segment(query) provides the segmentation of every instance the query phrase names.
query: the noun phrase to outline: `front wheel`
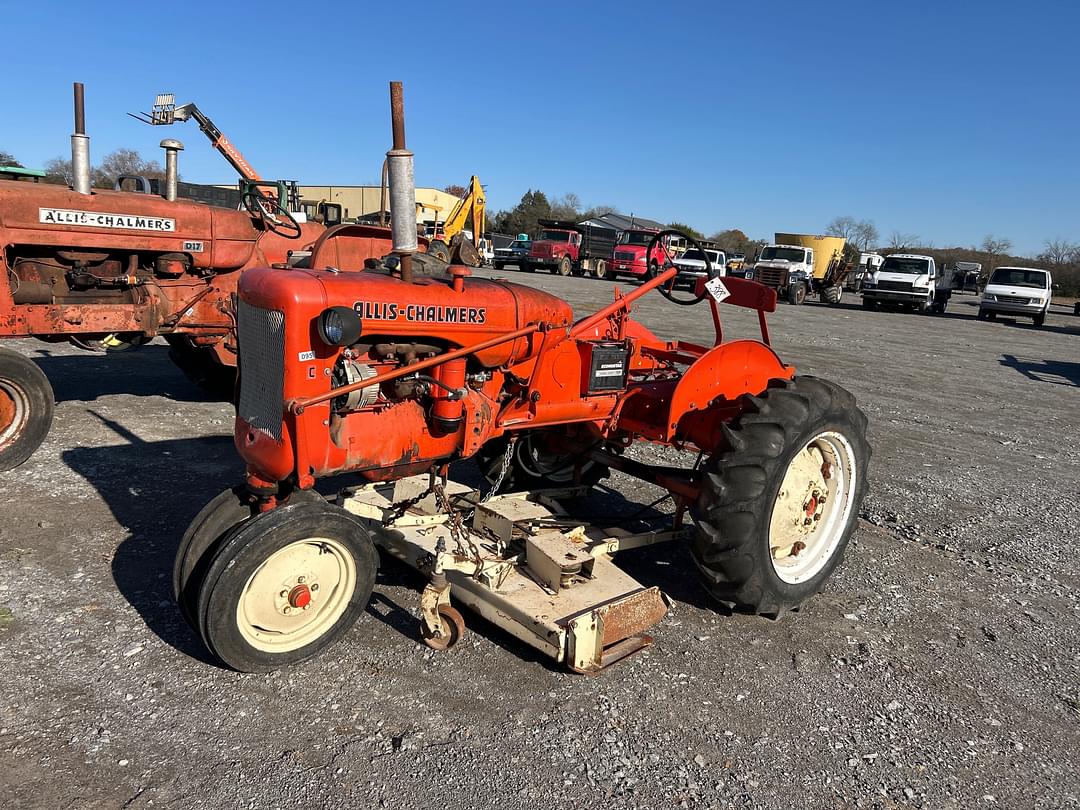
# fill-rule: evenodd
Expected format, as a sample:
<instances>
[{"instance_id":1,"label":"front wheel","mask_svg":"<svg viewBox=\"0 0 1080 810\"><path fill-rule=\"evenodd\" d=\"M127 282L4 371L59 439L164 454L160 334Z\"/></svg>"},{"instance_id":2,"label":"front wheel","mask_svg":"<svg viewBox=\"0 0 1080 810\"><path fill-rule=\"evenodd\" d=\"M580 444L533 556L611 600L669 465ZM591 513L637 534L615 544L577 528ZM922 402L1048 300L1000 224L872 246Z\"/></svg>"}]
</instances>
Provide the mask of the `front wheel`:
<instances>
[{"instance_id":1,"label":"front wheel","mask_svg":"<svg viewBox=\"0 0 1080 810\"><path fill-rule=\"evenodd\" d=\"M807 293L806 286L802 283L795 283L789 286L787 296L788 303L794 305L800 305L805 302Z\"/></svg>"},{"instance_id":2,"label":"front wheel","mask_svg":"<svg viewBox=\"0 0 1080 810\"><path fill-rule=\"evenodd\" d=\"M1045 313L1042 313L1033 317L1033 325L1038 328L1043 326L1045 321Z\"/></svg>"},{"instance_id":3,"label":"front wheel","mask_svg":"<svg viewBox=\"0 0 1080 810\"><path fill-rule=\"evenodd\" d=\"M349 629L364 611L373 588L378 562L377 553L365 527L344 509L325 503L302 503L274 509L251 518L228 536L214 555L198 593L198 626L208 649L233 669L244 672L263 672L309 659L333 643Z\"/></svg>"},{"instance_id":4,"label":"front wheel","mask_svg":"<svg viewBox=\"0 0 1080 810\"><path fill-rule=\"evenodd\" d=\"M760 397L750 399L751 408L729 427L729 446L708 461L700 495L691 510L698 528L690 547L706 589L721 603L760 614L779 616L819 591L840 561L857 524L860 506L866 493L870 449L866 439L866 419L849 392L831 383L807 376L778 382Z\"/></svg>"},{"instance_id":5,"label":"front wheel","mask_svg":"<svg viewBox=\"0 0 1080 810\"><path fill-rule=\"evenodd\" d=\"M553 272L561 276L567 276L571 275L573 269L571 259L567 256L563 256L559 261L555 268L553 268Z\"/></svg>"},{"instance_id":6,"label":"front wheel","mask_svg":"<svg viewBox=\"0 0 1080 810\"><path fill-rule=\"evenodd\" d=\"M874 299L865 297L862 298L862 308L865 310L874 310L876 306Z\"/></svg>"},{"instance_id":7,"label":"front wheel","mask_svg":"<svg viewBox=\"0 0 1080 810\"><path fill-rule=\"evenodd\" d=\"M0 349L0 471L10 470L24 463L41 444L48 434L52 424L54 412L54 395L47 377L34 362L22 355L8 349Z\"/></svg>"}]
</instances>

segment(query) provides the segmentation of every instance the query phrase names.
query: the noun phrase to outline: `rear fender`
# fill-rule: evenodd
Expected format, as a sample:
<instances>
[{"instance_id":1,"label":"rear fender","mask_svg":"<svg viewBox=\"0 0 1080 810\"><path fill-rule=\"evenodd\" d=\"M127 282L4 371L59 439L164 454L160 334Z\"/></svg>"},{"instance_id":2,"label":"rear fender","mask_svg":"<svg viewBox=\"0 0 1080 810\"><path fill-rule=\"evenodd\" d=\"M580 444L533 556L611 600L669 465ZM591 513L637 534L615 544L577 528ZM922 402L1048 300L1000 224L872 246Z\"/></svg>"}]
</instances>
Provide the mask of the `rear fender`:
<instances>
[{"instance_id":1,"label":"rear fender","mask_svg":"<svg viewBox=\"0 0 1080 810\"><path fill-rule=\"evenodd\" d=\"M770 381L776 379L792 379L796 368L784 364L771 348L756 340L736 340L712 348L689 366L672 393L666 428L669 440L680 432L680 426L691 414L736 401L742 395L758 395L765 391Z\"/></svg>"}]
</instances>

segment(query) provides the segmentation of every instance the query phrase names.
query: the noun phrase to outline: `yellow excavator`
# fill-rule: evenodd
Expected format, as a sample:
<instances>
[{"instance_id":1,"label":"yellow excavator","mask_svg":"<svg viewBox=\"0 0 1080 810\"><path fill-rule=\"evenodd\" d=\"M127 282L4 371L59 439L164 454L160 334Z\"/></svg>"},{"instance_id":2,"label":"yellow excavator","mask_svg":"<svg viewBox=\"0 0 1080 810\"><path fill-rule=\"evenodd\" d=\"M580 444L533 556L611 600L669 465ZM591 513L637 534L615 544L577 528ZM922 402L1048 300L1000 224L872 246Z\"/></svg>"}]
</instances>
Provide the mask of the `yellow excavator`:
<instances>
[{"instance_id":1,"label":"yellow excavator","mask_svg":"<svg viewBox=\"0 0 1080 810\"><path fill-rule=\"evenodd\" d=\"M486 201L483 188L477 176L472 176L466 193L458 201L447 218L440 226L437 208L435 227L427 251L449 261L451 249L460 243L470 244L474 250L465 250L461 254L466 263L478 267L482 259L480 249L485 230L485 213Z\"/></svg>"}]
</instances>

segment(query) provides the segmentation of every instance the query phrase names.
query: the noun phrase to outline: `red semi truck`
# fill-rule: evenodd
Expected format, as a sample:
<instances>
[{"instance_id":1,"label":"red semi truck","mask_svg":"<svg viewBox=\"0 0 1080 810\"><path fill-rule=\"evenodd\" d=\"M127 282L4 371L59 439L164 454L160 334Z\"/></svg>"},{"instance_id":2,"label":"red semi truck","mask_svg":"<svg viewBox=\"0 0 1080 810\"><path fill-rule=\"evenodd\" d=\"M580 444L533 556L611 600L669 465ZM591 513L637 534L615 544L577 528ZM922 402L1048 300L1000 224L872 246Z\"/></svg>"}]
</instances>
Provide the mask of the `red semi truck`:
<instances>
[{"instance_id":1,"label":"red semi truck","mask_svg":"<svg viewBox=\"0 0 1080 810\"><path fill-rule=\"evenodd\" d=\"M651 278L656 275L658 267L663 265L666 258L675 258L667 255L663 244L658 244L646 260L645 253L653 237L658 231L654 229L632 228L621 232L614 250L613 259L609 271L611 278L620 275L630 275L640 279Z\"/></svg>"},{"instance_id":2,"label":"red semi truck","mask_svg":"<svg viewBox=\"0 0 1080 810\"><path fill-rule=\"evenodd\" d=\"M618 234L614 229L565 221L549 220L538 220L542 230L538 238L532 241L528 256L522 260L521 269L531 271L542 268L564 276L589 273L598 279L609 275L613 252Z\"/></svg>"}]
</instances>

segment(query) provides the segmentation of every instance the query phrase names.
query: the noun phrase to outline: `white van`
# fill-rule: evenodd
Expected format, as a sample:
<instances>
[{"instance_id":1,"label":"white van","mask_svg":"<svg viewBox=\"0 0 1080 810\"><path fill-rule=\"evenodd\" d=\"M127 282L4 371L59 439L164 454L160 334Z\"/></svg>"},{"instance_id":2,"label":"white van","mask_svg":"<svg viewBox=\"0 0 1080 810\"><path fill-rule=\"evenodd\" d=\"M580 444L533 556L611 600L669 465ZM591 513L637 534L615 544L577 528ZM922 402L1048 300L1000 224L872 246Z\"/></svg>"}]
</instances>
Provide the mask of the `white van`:
<instances>
[{"instance_id":1,"label":"white van","mask_svg":"<svg viewBox=\"0 0 1080 810\"><path fill-rule=\"evenodd\" d=\"M1042 326L1049 306L1053 288L1051 274L1047 270L1019 267L1001 267L994 270L983 292L978 313L979 320L993 319L998 313L1031 317L1036 328Z\"/></svg>"}]
</instances>

